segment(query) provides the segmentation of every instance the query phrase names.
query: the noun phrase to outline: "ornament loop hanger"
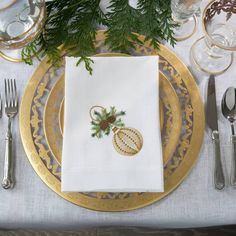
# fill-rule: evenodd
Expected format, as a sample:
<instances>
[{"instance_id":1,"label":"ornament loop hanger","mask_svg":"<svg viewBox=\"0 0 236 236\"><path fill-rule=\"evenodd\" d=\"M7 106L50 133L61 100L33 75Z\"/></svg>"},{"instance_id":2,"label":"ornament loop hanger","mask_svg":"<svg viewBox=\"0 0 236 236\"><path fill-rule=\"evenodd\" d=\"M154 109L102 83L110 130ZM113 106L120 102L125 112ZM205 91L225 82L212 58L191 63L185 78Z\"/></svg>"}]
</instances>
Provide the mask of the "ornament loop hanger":
<instances>
[{"instance_id":1,"label":"ornament loop hanger","mask_svg":"<svg viewBox=\"0 0 236 236\"><path fill-rule=\"evenodd\" d=\"M94 109L98 108L102 110L104 110L106 109L102 106L96 105L91 107L89 112L90 116L90 118L94 121L96 121L96 118L95 120L93 116L94 110Z\"/></svg>"}]
</instances>

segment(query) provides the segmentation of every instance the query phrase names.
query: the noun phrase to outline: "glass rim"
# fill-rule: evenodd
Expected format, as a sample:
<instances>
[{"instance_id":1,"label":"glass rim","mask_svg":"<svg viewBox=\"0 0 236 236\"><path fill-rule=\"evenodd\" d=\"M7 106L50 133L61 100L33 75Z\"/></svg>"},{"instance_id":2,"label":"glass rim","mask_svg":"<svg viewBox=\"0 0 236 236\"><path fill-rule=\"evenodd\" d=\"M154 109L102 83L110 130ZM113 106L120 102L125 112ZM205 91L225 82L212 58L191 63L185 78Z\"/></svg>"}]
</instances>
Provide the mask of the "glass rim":
<instances>
[{"instance_id":1,"label":"glass rim","mask_svg":"<svg viewBox=\"0 0 236 236\"><path fill-rule=\"evenodd\" d=\"M202 37L196 40L192 45L190 49L190 56L192 61L198 70L203 72L209 74L219 75L222 74L228 70L231 66L233 62L234 58L233 52L231 52L231 59L229 65L227 67L220 71L210 71L206 69L203 68L197 61L195 53L195 50L194 50L197 44L198 43L202 40L205 40L205 36L202 36Z\"/></svg>"},{"instance_id":2,"label":"glass rim","mask_svg":"<svg viewBox=\"0 0 236 236\"><path fill-rule=\"evenodd\" d=\"M0 57L4 58L6 60L11 62L20 63L24 61L22 58L18 58L10 56L5 53L1 51L0 52ZM31 56L26 58L28 59L33 58L31 59L35 58L35 55ZM39 53L41 52L43 48L42 47L38 50L36 51ZM23 49L18 49L21 50Z\"/></svg>"},{"instance_id":3,"label":"glass rim","mask_svg":"<svg viewBox=\"0 0 236 236\"><path fill-rule=\"evenodd\" d=\"M193 29L191 33L185 36L181 37L175 36L176 39L179 43L179 41L183 41L190 38L190 37L194 35L197 30L198 19L197 18L195 14L190 18L193 18L194 24Z\"/></svg>"},{"instance_id":4,"label":"glass rim","mask_svg":"<svg viewBox=\"0 0 236 236\"><path fill-rule=\"evenodd\" d=\"M206 12L213 3L218 1L218 2L222 0L211 0L206 6L203 12L202 17L202 21L203 31L206 36L212 44L220 48L230 51L236 51L236 46L232 47L229 47L223 46L213 39L210 34L209 34L207 30L206 25L204 22L205 16L206 16Z\"/></svg>"},{"instance_id":5,"label":"glass rim","mask_svg":"<svg viewBox=\"0 0 236 236\"><path fill-rule=\"evenodd\" d=\"M12 0L12 2L5 6L1 8L0 7L0 11L2 11L8 8L14 4L14 2L15 4L17 0Z\"/></svg>"},{"instance_id":6,"label":"glass rim","mask_svg":"<svg viewBox=\"0 0 236 236\"><path fill-rule=\"evenodd\" d=\"M6 42L19 39L31 31L37 23L39 23L40 16L43 10L44 10L45 15L46 13L45 0L41 0L42 4L43 4L41 8L40 9L39 15L37 21L34 22L34 23L28 30L17 36L8 38L9 39L1 39L1 36L0 38L0 42ZM14 3L16 2L15 0ZM42 20L43 22L43 19Z\"/></svg>"}]
</instances>

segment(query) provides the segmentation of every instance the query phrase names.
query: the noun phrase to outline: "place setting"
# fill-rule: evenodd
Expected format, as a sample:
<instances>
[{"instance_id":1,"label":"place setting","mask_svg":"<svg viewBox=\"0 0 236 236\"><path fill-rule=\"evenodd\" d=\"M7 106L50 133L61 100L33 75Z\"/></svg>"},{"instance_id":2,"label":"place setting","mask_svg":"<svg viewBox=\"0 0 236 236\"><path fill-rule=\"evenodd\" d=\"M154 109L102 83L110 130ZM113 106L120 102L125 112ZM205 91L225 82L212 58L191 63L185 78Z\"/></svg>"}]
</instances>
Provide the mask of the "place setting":
<instances>
[{"instance_id":1,"label":"place setting","mask_svg":"<svg viewBox=\"0 0 236 236\"><path fill-rule=\"evenodd\" d=\"M157 80L159 76L160 84L160 102L154 97L151 98L155 101L152 113L159 108L161 114L152 117L157 132L159 123L162 131L163 149L163 162L165 166L165 170L163 174L165 179L165 187L166 191L162 193L144 192L124 192L103 192L102 189L98 192L91 191L94 187L79 193L65 192L61 192L61 182L62 174L61 170L62 150L62 144L64 132L65 107L66 103L66 99L64 94L66 71L67 67L64 65L56 70L46 63L46 60L39 66L32 78L34 82L26 90L22 100L20 123L22 140L27 140L28 150L30 152L35 149L35 153L29 157L31 163L42 179L55 191L66 199L76 204L92 209L110 211L117 211L126 210L149 204L160 199L179 184L189 170L183 163L177 160L172 160L174 153L181 158L189 158L188 163L194 163L197 157L198 150L196 144L200 145L202 141L195 130L203 129L204 124L191 122L195 115L197 120L200 112L204 118L202 103L200 97L196 97L195 91L198 91L192 76L185 65L176 56L171 63L168 58L172 59L174 54L162 45L159 55L160 74L158 75L158 58L154 58L155 62L153 67L154 75L155 93L158 93L158 87ZM113 131L110 131L111 138L103 137L107 142L105 146L110 147L111 154L107 158L107 155L103 154L105 159L110 158L114 155L120 158L116 161L129 161L135 158L131 155L133 151L132 147L136 141L138 146L143 146L140 152L144 147L144 137L137 137L133 134L141 132L136 127L132 128L133 132L129 131L121 134L131 136L128 144L122 142L128 142L123 140L119 144L114 147L114 136ZM105 113L105 118L111 108L108 103L104 108L104 101L91 102L91 107L86 107L87 113L83 112L88 118L88 139L91 139L91 129L89 111L95 105L95 112ZM103 49L97 48L104 52L95 56L92 60L99 59L102 61L106 59L108 64L111 60L111 56L120 63L127 58L122 55L105 53ZM185 79L190 80L190 92L175 69L174 64L181 73L185 74ZM97 43L99 47L103 47L104 32L98 32L98 39ZM70 61L70 74L78 75L72 70L78 70L74 63ZM135 53L139 55L141 50L150 51L148 55L154 52L151 48L147 47L138 49ZM92 78L85 71L83 75L88 77L85 82L91 83ZM130 93L131 85L126 84L123 81L124 87L128 86L126 98ZM114 81L111 81L110 90L115 91L119 84L114 87ZM64 181L73 184L73 179L77 182L79 177L74 176L72 179ZM186 147L192 152L197 154L186 157L187 153ZM121 154L115 149L121 149L129 153L125 155ZM159 173L155 171L157 176L152 179L161 178L161 169L159 169ZM140 110L140 114L146 116L145 106ZM118 100L122 100L123 93L118 96L118 91L115 92ZM96 172L96 167L93 167L96 177L90 178L95 180L99 177ZM184 98L187 98L186 103L182 104L179 101ZM99 150L98 143L97 151L91 149L95 156ZM127 57L132 65L133 58ZM29 101L33 102L29 105L23 105ZM77 116L71 111L72 118ZM158 149L156 156L161 156ZM141 72L132 77L135 79ZM77 186L83 189L82 183ZM98 88L100 82L94 86ZM192 105L192 98L196 103ZM73 140L79 142L78 137ZM195 138L195 145L191 144ZM129 105L136 108L138 105ZM68 151L72 150L69 144ZM162 166L161 159L158 165ZM68 170L68 175L73 173ZM121 80L127 77L121 76ZM137 90L136 96L140 96ZM77 109L71 105L71 109ZM70 162L64 164L70 166ZM179 164L183 164L178 168L176 168ZM132 177L132 170L130 169L130 174ZM175 175L181 175L177 179ZM160 189L164 187L160 183ZM124 143L129 146L123 147ZM187 121L189 125L184 126ZM80 146L77 142L76 148ZM140 57L145 61L145 57ZM96 91L94 88L91 93ZM101 179L100 184L104 183ZM75 153L80 152L77 149ZM186 118L181 114L185 114ZM137 119L133 118L133 122ZM28 123L28 127L24 125ZM42 145L45 141L46 145ZM95 163L99 161L95 159ZM86 167L82 171L86 171ZM115 171L119 172L119 168ZM101 119L101 122L106 120ZM113 73L112 71L106 73ZM108 166L107 169L112 168ZM71 97L72 100L76 99Z\"/></svg>"},{"instance_id":2,"label":"place setting","mask_svg":"<svg viewBox=\"0 0 236 236\"><path fill-rule=\"evenodd\" d=\"M172 14L164 15L164 19L172 19L160 27L167 27L160 41L155 41L158 35L145 35L149 30L136 31L124 40L109 24L107 30L93 30L88 35L82 23L78 26L84 30L72 36L77 27L75 22L70 26L69 13L72 9L53 2L21 0L15 6L15 1L0 4L0 20L4 20L0 36L1 56L6 60L30 64L38 59L39 63L25 86L23 94L17 94L17 80L5 80L5 94L1 93L0 118L5 112L9 120L7 128L4 173L2 187L10 190L19 179L14 179L14 162L17 155L13 157L12 146L11 122L15 116L19 114L19 129L26 156L37 175L48 187L49 191L53 191L62 198L78 206L98 211L119 212L137 209L156 203L173 192L188 177L199 157L204 137L205 125L209 128L208 133L212 139L211 145L214 150L214 171L212 175L214 191L223 190L228 184L225 180L224 166L222 162L218 120L215 83L218 75L226 72L233 62L233 53L236 49L235 9L236 1L218 0L209 1L202 13L200 9L201 1L171 1L171 7L164 4L161 9L168 9ZM209 77L206 104L204 103L194 76L182 58L176 55L170 46L164 45L165 40L173 45L193 37L200 22L202 21L204 36L197 40L188 50L193 66ZM230 87L225 92L220 105L222 113L225 118L225 127L231 128L232 157L230 179L230 186L234 188L236 184L236 138L234 124L236 117L236 88ZM83 13L94 8L89 4L80 6L75 4L82 13L77 18L84 17L84 24L93 27ZM62 41L59 20L67 22L67 27L72 27L62 36L67 39ZM14 21L4 17L7 11L16 15ZM116 2L111 6L114 11L123 7ZM111 23L118 22L115 15L109 15ZM97 9L92 17L101 17ZM24 32L15 33L20 30L20 25L24 25ZM139 17L145 17L143 13L136 19L133 15L134 25ZM131 8L138 14L138 8ZM145 5L141 10L145 13ZM98 22L104 22L102 17Z\"/></svg>"}]
</instances>

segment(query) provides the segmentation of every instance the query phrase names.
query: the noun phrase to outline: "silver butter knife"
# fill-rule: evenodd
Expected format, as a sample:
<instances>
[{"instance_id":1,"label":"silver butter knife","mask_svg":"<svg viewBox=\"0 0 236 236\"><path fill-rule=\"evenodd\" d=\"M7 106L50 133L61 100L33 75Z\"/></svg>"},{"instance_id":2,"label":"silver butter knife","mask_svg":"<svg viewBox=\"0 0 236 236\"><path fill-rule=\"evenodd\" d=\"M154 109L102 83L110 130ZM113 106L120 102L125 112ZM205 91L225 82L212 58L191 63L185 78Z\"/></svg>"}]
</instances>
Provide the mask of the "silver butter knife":
<instances>
[{"instance_id":1,"label":"silver butter knife","mask_svg":"<svg viewBox=\"0 0 236 236\"><path fill-rule=\"evenodd\" d=\"M214 75L210 75L208 84L207 105L207 123L210 128L212 131L212 138L214 147L215 163L214 176L214 180L215 188L218 190L223 190L225 186L225 179L223 171L222 163L221 159L220 142L218 127L217 108L216 100L215 81L215 77Z\"/></svg>"}]
</instances>

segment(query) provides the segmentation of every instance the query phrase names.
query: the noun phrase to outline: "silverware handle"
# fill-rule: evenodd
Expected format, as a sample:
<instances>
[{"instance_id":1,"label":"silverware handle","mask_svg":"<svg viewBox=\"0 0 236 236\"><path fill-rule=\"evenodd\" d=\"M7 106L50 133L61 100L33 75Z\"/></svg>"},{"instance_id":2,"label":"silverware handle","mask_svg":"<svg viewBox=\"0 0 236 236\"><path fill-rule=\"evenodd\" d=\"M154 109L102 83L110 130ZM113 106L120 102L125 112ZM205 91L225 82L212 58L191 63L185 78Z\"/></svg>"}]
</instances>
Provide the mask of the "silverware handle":
<instances>
[{"instance_id":1,"label":"silverware handle","mask_svg":"<svg viewBox=\"0 0 236 236\"><path fill-rule=\"evenodd\" d=\"M13 188L14 184L13 175L13 163L12 146L12 138L11 125L11 121L9 118L8 129L6 135L6 142L5 157L4 170L4 174L2 183L2 187L5 189Z\"/></svg>"},{"instance_id":2,"label":"silverware handle","mask_svg":"<svg viewBox=\"0 0 236 236\"><path fill-rule=\"evenodd\" d=\"M221 157L220 144L219 133L218 131L214 131L212 132L212 136L214 147L215 164L214 175L214 180L215 188L218 190L223 190L225 186L225 181L222 164Z\"/></svg>"},{"instance_id":3,"label":"silverware handle","mask_svg":"<svg viewBox=\"0 0 236 236\"><path fill-rule=\"evenodd\" d=\"M231 172L230 182L232 187L236 188L236 135L232 135L231 137L232 147L233 151L232 149L232 157Z\"/></svg>"}]
</instances>

